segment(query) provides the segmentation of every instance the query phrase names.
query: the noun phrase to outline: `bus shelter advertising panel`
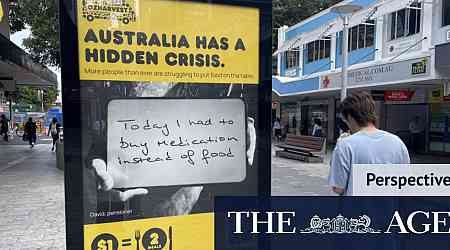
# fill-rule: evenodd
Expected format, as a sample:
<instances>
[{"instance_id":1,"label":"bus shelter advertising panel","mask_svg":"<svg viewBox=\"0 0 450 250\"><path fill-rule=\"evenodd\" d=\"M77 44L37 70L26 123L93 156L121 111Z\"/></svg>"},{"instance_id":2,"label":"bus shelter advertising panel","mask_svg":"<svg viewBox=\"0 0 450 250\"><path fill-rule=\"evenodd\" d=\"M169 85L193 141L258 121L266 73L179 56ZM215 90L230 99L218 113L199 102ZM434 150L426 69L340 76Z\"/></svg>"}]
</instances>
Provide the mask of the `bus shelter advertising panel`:
<instances>
[{"instance_id":1,"label":"bus shelter advertising panel","mask_svg":"<svg viewBox=\"0 0 450 250\"><path fill-rule=\"evenodd\" d=\"M139 249L214 249L214 196L252 196L269 194L271 62L270 1L183 1L161 0L87 0L61 1L61 37L65 138L65 162L67 249L106 250Z\"/></svg>"}]
</instances>

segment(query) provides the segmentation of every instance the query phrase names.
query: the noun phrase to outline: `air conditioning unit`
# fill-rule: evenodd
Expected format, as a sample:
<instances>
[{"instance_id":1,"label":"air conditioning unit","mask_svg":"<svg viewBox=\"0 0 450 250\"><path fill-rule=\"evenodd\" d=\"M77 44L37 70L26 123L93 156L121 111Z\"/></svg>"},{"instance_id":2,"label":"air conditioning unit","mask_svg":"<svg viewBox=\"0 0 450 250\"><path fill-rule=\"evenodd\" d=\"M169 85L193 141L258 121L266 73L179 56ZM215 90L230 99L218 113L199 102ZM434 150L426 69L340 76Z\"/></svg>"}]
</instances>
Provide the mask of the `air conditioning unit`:
<instances>
[{"instance_id":1,"label":"air conditioning unit","mask_svg":"<svg viewBox=\"0 0 450 250\"><path fill-rule=\"evenodd\" d=\"M446 33L447 42L448 41L450 41L450 31L449 29Z\"/></svg>"}]
</instances>

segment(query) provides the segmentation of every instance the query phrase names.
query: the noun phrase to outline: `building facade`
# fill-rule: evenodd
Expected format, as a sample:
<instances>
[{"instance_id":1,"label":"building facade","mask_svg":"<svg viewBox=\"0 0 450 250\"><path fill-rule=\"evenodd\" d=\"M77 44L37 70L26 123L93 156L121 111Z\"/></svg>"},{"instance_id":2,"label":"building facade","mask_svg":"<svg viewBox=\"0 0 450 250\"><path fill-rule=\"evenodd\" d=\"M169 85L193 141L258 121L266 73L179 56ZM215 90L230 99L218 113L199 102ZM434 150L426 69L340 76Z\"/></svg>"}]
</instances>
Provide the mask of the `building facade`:
<instances>
[{"instance_id":1,"label":"building facade","mask_svg":"<svg viewBox=\"0 0 450 250\"><path fill-rule=\"evenodd\" d=\"M362 9L350 16L348 43L348 93L365 90L373 95L379 116L378 127L398 135L407 145L412 146L410 126L413 121L421 128L420 138L415 140L419 151L430 153L450 153L450 100L449 93L450 71L450 0L419 1L409 0L355 0L338 3L361 5ZM291 27L284 26L279 29L278 39L279 45L275 55L277 59L277 75L273 76L273 95L278 108L274 113L279 114L288 133L310 134L314 119L320 119L329 143L334 143L339 134L335 121L340 100L342 53L342 34L343 24L338 14L332 12L331 7ZM297 126L293 127L294 116Z\"/></svg>"},{"instance_id":2,"label":"building facade","mask_svg":"<svg viewBox=\"0 0 450 250\"><path fill-rule=\"evenodd\" d=\"M17 86L33 86L37 88L44 88L57 85L57 75L54 73L44 66L33 61L30 55L13 43L10 39L10 30L8 16L10 6L14 6L15 1L9 0L0 0L0 114L4 114L9 118L13 116L12 104L17 94Z\"/></svg>"}]
</instances>

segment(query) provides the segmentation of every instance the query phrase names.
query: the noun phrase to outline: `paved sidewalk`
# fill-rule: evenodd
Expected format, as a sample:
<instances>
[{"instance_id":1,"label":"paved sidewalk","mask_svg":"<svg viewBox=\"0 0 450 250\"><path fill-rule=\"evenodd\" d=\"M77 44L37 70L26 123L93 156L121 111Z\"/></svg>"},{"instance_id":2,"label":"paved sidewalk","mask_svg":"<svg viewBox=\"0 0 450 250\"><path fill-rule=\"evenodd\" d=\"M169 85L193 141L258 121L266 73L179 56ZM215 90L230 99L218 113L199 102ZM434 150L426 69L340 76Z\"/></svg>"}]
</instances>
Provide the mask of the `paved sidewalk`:
<instances>
[{"instance_id":1,"label":"paved sidewalk","mask_svg":"<svg viewBox=\"0 0 450 250\"><path fill-rule=\"evenodd\" d=\"M328 151L323 163L306 163L301 161L282 158L275 156L275 150L280 150L275 147L272 147L272 196L335 196L327 184L327 180L329 172L330 161L332 150ZM439 156L427 154L420 154L411 156L411 162L414 164L450 164L450 156Z\"/></svg>"},{"instance_id":2,"label":"paved sidewalk","mask_svg":"<svg viewBox=\"0 0 450 250\"><path fill-rule=\"evenodd\" d=\"M46 249L65 250L64 188L63 172L56 168L55 153L50 151L51 145L37 145L32 149L25 145L8 145L2 144L0 150L0 250L26 250Z\"/></svg>"},{"instance_id":3,"label":"paved sidewalk","mask_svg":"<svg viewBox=\"0 0 450 250\"><path fill-rule=\"evenodd\" d=\"M334 196L327 184L327 179L329 171L329 162L331 153L327 154L324 163L307 163L300 161L277 157L275 155L275 150L279 150L272 146L272 167L271 171L272 175L272 196Z\"/></svg>"}]
</instances>

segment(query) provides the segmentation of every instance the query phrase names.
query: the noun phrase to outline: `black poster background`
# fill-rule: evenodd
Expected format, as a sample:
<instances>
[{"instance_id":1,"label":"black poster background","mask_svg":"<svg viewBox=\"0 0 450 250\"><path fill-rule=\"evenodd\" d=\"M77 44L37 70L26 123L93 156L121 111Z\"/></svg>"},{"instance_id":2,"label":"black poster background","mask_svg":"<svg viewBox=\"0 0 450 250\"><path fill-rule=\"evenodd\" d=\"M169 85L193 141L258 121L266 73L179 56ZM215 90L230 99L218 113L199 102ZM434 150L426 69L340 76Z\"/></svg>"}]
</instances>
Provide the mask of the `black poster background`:
<instances>
[{"instance_id":1,"label":"black poster background","mask_svg":"<svg viewBox=\"0 0 450 250\"><path fill-rule=\"evenodd\" d=\"M165 199L181 188L175 187L151 188L152 200L142 197L123 202L113 202L108 194L97 192L95 177L88 165L89 159L96 157L104 158L106 153L106 132L102 124L106 117L106 105L108 100L116 98L120 99L141 97L143 92L146 92L145 97L155 97L142 88L156 87L167 88L163 97L192 98L223 98L227 96L229 91L229 84L199 84L179 83L168 86L164 83L142 84L127 82L79 81L78 48L78 42L76 22L76 0L67 1L60 0L60 29L62 66L61 71L63 94L65 164L66 227L66 239L67 249L83 249L83 225L87 224L143 218L165 216L164 210L155 209L159 201ZM260 8L260 28L259 77L260 81L258 85L234 85L229 97L243 97L247 104L248 116L255 118L255 124L257 141L253 168L247 168L247 179L242 183L230 184L206 185L203 190L197 203L191 213L213 212L213 197L217 195L251 195L270 196L270 186L271 84L271 1L264 0L256 1L216 0L218 1L198 1L213 4L227 4ZM137 212L131 215L111 217L104 219L89 216L90 212L125 209L132 208Z\"/></svg>"}]
</instances>

